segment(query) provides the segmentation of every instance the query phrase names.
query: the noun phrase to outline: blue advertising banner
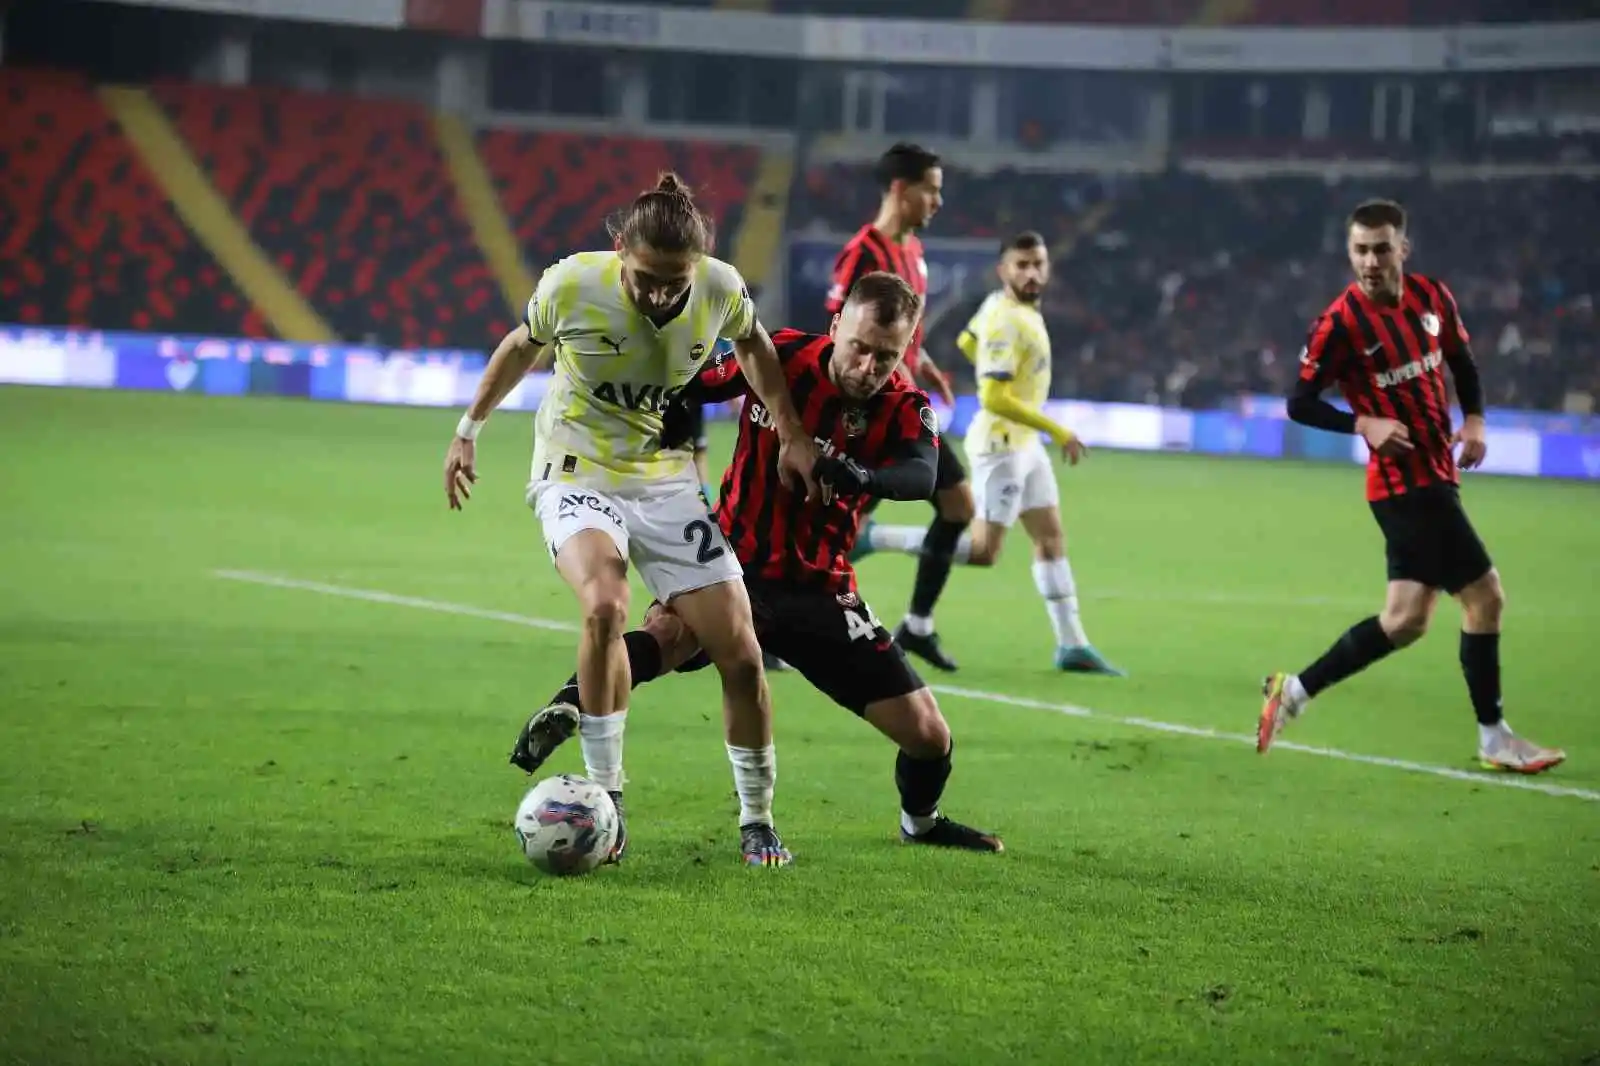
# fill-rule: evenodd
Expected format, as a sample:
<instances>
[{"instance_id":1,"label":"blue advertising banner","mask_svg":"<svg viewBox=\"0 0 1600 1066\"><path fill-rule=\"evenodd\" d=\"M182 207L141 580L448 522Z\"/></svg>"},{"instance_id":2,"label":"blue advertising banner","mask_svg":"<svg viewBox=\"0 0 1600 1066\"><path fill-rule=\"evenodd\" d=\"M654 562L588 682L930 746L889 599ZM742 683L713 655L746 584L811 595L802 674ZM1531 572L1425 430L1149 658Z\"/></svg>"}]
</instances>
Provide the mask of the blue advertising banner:
<instances>
[{"instance_id":1,"label":"blue advertising banner","mask_svg":"<svg viewBox=\"0 0 1600 1066\"><path fill-rule=\"evenodd\" d=\"M146 390L213 395L273 395L324 401L463 408L473 397L488 357L481 351L412 351L336 345L296 345L240 339L0 327L0 384ZM1359 438L1309 429L1287 421L1274 397L1250 397L1233 410L1196 412L1143 405L1051 400L1045 410L1095 447L1365 463L1367 447ZM1486 473L1600 481L1600 421L1581 415L1548 415L1537 412L1490 412ZM977 409L976 397L963 395L952 409L934 404L945 434L961 438ZM550 376L531 373L501 405L507 409L534 410L542 398ZM933 274L946 286L957 284L953 259ZM813 293L819 305L831 270L831 251ZM737 409L731 404L707 408L708 418L730 417ZM822 261L819 247L807 253Z\"/></svg>"}]
</instances>

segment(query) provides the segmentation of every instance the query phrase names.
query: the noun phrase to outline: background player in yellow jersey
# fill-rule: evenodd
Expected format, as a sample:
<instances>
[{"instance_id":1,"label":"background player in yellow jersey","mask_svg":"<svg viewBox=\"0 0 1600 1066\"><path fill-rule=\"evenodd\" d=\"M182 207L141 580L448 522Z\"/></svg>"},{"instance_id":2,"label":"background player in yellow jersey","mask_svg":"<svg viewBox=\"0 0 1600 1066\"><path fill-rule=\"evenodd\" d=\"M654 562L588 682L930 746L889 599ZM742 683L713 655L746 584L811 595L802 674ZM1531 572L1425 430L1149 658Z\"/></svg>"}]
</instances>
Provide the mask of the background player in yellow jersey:
<instances>
[{"instance_id":1,"label":"background player in yellow jersey","mask_svg":"<svg viewBox=\"0 0 1600 1066\"><path fill-rule=\"evenodd\" d=\"M958 342L964 354L976 364L980 409L966 432L965 445L971 467L977 519L957 544L956 560L971 566L991 566L997 560L1008 529L1019 521L1034 546L1033 578L1049 612L1056 640L1055 666L1064 671L1121 676L1090 643L1081 622L1074 575L1066 555L1056 476L1040 435L1048 435L1069 463L1076 464L1087 450L1075 435L1049 418L1043 410L1051 382L1051 350L1047 328L1038 306L1051 272L1045 239L1030 230L1005 242L997 269L1003 287L990 295L971 319ZM894 547L914 554L921 549L919 531L907 526Z\"/></svg>"},{"instance_id":2,"label":"background player in yellow jersey","mask_svg":"<svg viewBox=\"0 0 1600 1066\"><path fill-rule=\"evenodd\" d=\"M623 734L630 683L623 633L629 628L628 562L631 558L647 588L691 629L722 675L727 748L740 801L741 848L747 864L784 865L791 858L772 826L771 805L776 772L769 695L740 566L707 506L687 450L661 450L662 413L669 399L696 376L721 336L733 341L739 366L775 419L780 441L779 475L817 493L812 470L820 454L794 409L778 357L736 269L710 256L711 228L676 175L665 174L655 189L641 194L614 227L615 250L573 254L544 271L521 324L498 345L446 457L446 490L452 508L459 508L476 480L474 442L485 420L547 349L554 353L554 372L536 417L536 440L527 499L542 524L547 549L583 611L577 666L583 714L564 706L543 709L524 728L511 761L532 774L561 741L577 731L588 776L611 792L621 808ZM627 846L623 832L613 859Z\"/></svg>"}]
</instances>

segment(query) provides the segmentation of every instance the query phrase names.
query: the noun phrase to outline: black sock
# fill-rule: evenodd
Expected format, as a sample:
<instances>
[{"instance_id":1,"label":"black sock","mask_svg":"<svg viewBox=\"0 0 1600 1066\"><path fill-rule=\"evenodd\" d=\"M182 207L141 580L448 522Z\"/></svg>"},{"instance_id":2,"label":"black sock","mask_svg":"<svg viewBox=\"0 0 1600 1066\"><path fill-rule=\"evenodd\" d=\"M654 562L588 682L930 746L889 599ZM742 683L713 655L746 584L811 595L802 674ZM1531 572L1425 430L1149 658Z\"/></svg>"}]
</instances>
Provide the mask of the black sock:
<instances>
[{"instance_id":1,"label":"black sock","mask_svg":"<svg viewBox=\"0 0 1600 1066\"><path fill-rule=\"evenodd\" d=\"M948 579L953 562L954 550L966 525L936 517L929 527L924 540L919 559L909 613L921 617L930 617Z\"/></svg>"},{"instance_id":2,"label":"black sock","mask_svg":"<svg viewBox=\"0 0 1600 1066\"><path fill-rule=\"evenodd\" d=\"M1394 645L1375 616L1356 624L1340 637L1327 652L1298 675L1306 694L1309 698L1357 673L1390 654L1394 649Z\"/></svg>"},{"instance_id":3,"label":"black sock","mask_svg":"<svg viewBox=\"0 0 1600 1066\"><path fill-rule=\"evenodd\" d=\"M632 681L631 685L635 688L659 676L662 668L662 653L659 645L651 634L643 630L633 630L624 634L623 639L628 658ZM557 703L567 703L583 712L577 676L575 672L546 706Z\"/></svg>"},{"instance_id":4,"label":"black sock","mask_svg":"<svg viewBox=\"0 0 1600 1066\"><path fill-rule=\"evenodd\" d=\"M930 759L915 759L903 751L899 752L896 760L895 779L901 798L902 811L914 817L928 817L936 811L952 769L951 757L953 749L953 745L941 756Z\"/></svg>"},{"instance_id":5,"label":"black sock","mask_svg":"<svg viewBox=\"0 0 1600 1066\"><path fill-rule=\"evenodd\" d=\"M1499 651L1500 635L1496 633L1477 634L1462 632L1460 643L1460 662L1478 724L1489 726L1497 725L1502 718L1501 685Z\"/></svg>"}]
</instances>

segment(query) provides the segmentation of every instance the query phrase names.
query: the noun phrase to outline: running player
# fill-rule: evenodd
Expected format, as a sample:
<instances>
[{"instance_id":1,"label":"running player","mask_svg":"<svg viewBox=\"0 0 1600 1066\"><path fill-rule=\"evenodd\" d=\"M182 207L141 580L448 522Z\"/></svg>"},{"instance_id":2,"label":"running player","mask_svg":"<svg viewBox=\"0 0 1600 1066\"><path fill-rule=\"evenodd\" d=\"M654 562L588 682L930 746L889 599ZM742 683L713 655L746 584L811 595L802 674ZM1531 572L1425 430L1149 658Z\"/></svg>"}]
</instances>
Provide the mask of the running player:
<instances>
[{"instance_id":1,"label":"running player","mask_svg":"<svg viewBox=\"0 0 1600 1066\"><path fill-rule=\"evenodd\" d=\"M819 453L789 400L782 368L737 270L705 253L711 244L710 226L677 176L665 173L656 188L639 195L614 228L614 251L576 253L544 271L522 321L499 345L446 454L445 481L450 507L461 508L475 480L475 441L488 417L548 345L554 349L555 371L536 418L536 440L527 499L539 519L555 567L577 596L582 616L577 666L586 714L566 724L579 734L588 776L620 800L628 684L622 635L629 615L628 560L657 598L670 605L703 643L722 676L727 746L741 807L741 845L746 862L764 863L785 852L771 822L775 776L770 699L741 574L722 531L710 517L686 452L660 450L661 411L675 392L693 379L719 337L733 339L737 360L773 415L782 477L800 477L808 494L816 489L812 474ZM622 832L613 858L620 858L627 841Z\"/></svg>"},{"instance_id":2,"label":"running player","mask_svg":"<svg viewBox=\"0 0 1600 1066\"><path fill-rule=\"evenodd\" d=\"M1410 248L1404 208L1392 201L1374 200L1359 205L1347 221L1347 255L1356 278L1313 324L1288 412L1296 422L1330 431L1362 436L1368 446L1367 499L1386 542L1388 587L1382 613L1355 624L1317 660L1297 674L1275 673L1266 678L1258 729L1258 751L1265 753L1287 722L1300 716L1316 695L1424 636L1442 590L1459 600L1463 617L1458 656L1478 725L1478 760L1487 769L1534 774L1560 764L1566 755L1513 734L1502 713L1499 644L1504 597L1499 574L1461 505L1459 468L1478 467L1486 455L1483 391L1467 333L1451 290L1440 280L1403 272ZM1464 417L1461 429L1453 431L1443 369L1449 366ZM1324 390L1337 386L1352 409L1344 412L1321 398Z\"/></svg>"},{"instance_id":3,"label":"running player","mask_svg":"<svg viewBox=\"0 0 1600 1066\"><path fill-rule=\"evenodd\" d=\"M875 173L882 193L877 217L854 235L837 257L825 308L830 316L839 313L847 293L861 276L877 270L897 274L921 297L927 296L927 268L918 232L929 224L943 203L943 172L940 157L916 144L899 143L891 147L878 161ZM919 541L921 550L909 611L894 633L899 644L941 670L954 671L958 664L943 651L932 621L933 609L948 580L957 541L973 519L975 502L959 458L952 449L940 448L935 490L931 496L936 516ZM937 391L948 406L955 402L948 379L922 348L923 328L920 322L903 362L908 372ZM854 560L895 543L895 535L881 541L870 518L856 546ZM868 516L877 503L875 498L866 506Z\"/></svg>"},{"instance_id":4,"label":"running player","mask_svg":"<svg viewBox=\"0 0 1600 1066\"><path fill-rule=\"evenodd\" d=\"M901 835L906 842L989 852L1003 851L999 838L943 817L938 807L951 770L952 737L933 696L859 594L848 557L867 498L925 499L936 477L937 423L925 395L895 371L912 336L921 301L901 278L876 272L858 280L826 337L784 330L774 336L796 404L825 454L816 469L824 494L809 502L775 482L777 449L768 414L757 398L748 404L732 464L725 475L717 516L743 567L761 644L779 654L820 691L872 724L898 746L894 777L901 797ZM665 671L705 665L692 635L671 608L651 610L644 627L625 636L633 685L645 684ZM686 394L705 400L731 399L749 391L742 372L730 362L705 369ZM551 700L545 715L574 717L582 703L575 676Z\"/></svg>"},{"instance_id":5,"label":"running player","mask_svg":"<svg viewBox=\"0 0 1600 1066\"><path fill-rule=\"evenodd\" d=\"M1048 435L1069 463L1076 465L1086 450L1079 438L1044 414L1051 378L1051 343L1039 304L1051 272L1047 245L1040 234L1029 230L1003 244L997 271L1003 287L986 298L957 341L976 366L980 407L966 434L966 449L972 463L977 515L970 534L960 537L953 556L958 563L987 567L997 562L1008 529L1019 522L1034 546L1033 578L1044 601L1054 630L1056 669L1071 672L1121 676L1090 643L1081 621L1074 575L1066 555L1056 475L1039 434ZM911 527L891 527L894 548L916 554L922 546L921 531Z\"/></svg>"}]
</instances>

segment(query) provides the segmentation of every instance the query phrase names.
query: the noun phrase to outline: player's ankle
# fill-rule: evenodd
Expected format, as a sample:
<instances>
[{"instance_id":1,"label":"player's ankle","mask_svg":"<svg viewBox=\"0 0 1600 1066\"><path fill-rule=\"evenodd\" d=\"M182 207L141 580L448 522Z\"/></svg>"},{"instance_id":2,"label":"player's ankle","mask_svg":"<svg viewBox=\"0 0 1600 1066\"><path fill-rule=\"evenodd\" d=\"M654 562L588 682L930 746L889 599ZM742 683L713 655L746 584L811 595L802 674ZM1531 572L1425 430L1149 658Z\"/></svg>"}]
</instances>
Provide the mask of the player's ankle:
<instances>
[{"instance_id":1,"label":"player's ankle","mask_svg":"<svg viewBox=\"0 0 1600 1066\"><path fill-rule=\"evenodd\" d=\"M916 636L931 636L935 631L933 617L909 613L904 618L903 624L908 632Z\"/></svg>"}]
</instances>

